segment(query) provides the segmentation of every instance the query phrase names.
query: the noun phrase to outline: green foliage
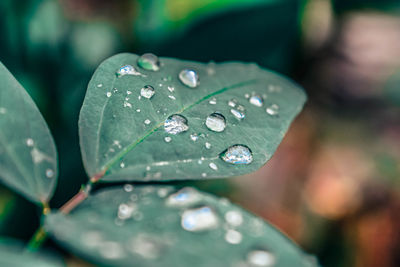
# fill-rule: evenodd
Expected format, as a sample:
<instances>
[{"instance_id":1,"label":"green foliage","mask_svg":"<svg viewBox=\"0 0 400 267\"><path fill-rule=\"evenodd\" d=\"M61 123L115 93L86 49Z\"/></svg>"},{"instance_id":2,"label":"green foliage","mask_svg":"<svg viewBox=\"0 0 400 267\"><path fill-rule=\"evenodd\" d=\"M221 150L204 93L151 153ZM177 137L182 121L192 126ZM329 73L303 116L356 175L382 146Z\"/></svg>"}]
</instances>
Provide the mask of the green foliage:
<instances>
[{"instance_id":1,"label":"green foliage","mask_svg":"<svg viewBox=\"0 0 400 267\"><path fill-rule=\"evenodd\" d=\"M53 139L47 126L39 111L30 97L19 83L15 79L9 71L0 62L0 79L1 81L0 90L0 179L2 182L23 195L30 200L37 203L47 203L53 192L56 183L57 173L57 155Z\"/></svg>"},{"instance_id":2,"label":"green foliage","mask_svg":"<svg viewBox=\"0 0 400 267\"><path fill-rule=\"evenodd\" d=\"M311 266L308 257L274 228L225 199L219 199L211 195L200 192L193 188L187 187L176 192L177 188L172 186L147 185L132 186L128 184L123 187L106 188L88 198L85 202L69 215L58 213L50 214L46 219L46 228L59 243L97 264L116 266L256 266ZM267 254L269 265L255 265L254 250ZM188 214L194 209L203 207L202 213ZM196 221L196 216L203 216L203 220ZM215 216L208 220L207 215Z\"/></svg>"},{"instance_id":3,"label":"green foliage","mask_svg":"<svg viewBox=\"0 0 400 267\"><path fill-rule=\"evenodd\" d=\"M83 158L88 175L92 177L107 171L101 181L139 181L192 179L229 177L248 173L257 170L270 158L281 141L292 120L302 108L306 95L294 84L281 76L262 69L256 65L239 63L207 64L164 58L160 59L162 65L159 71L154 72L138 68L136 64L138 56L133 54L119 54L102 63L91 79L81 112L79 126ZM249 164L232 165L221 160L218 156L229 147L237 144L246 145L253 153L253 162ZM167 133L164 129L166 119L173 114L183 115L188 121L189 130L176 135ZM205 126L206 117L217 111L225 117L227 126L223 132L213 132ZM178 75L182 69L194 69L200 77L200 86L190 89L179 80ZM136 75L116 76L117 69L129 64L136 68ZM149 99L141 95L141 89L148 85L153 86L155 94ZM266 98L262 106L253 105L245 95ZM246 116L240 120L232 114L236 109ZM276 108L277 114L269 114L265 109ZM210 168L210 164L215 164L218 169ZM171 142L166 142L164 138L171 138ZM240 106L244 107L245 111L240 111ZM195 142L192 138L198 138Z\"/></svg>"}]
</instances>

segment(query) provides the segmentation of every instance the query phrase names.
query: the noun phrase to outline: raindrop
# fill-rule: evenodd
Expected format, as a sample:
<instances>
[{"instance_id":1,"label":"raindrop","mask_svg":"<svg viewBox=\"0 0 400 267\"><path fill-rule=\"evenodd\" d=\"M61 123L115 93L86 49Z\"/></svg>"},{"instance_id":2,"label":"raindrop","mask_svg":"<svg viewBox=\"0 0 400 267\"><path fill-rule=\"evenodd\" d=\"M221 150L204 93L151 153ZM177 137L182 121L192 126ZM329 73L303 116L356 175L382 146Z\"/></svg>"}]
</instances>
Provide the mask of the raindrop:
<instances>
[{"instance_id":1,"label":"raindrop","mask_svg":"<svg viewBox=\"0 0 400 267\"><path fill-rule=\"evenodd\" d=\"M140 255L144 258L149 259L155 259L159 257L162 252L162 246L158 243L156 243L154 238L150 238L146 236L142 235L139 235L139 236L132 240L130 246L131 250L135 253Z\"/></svg>"},{"instance_id":2,"label":"raindrop","mask_svg":"<svg viewBox=\"0 0 400 267\"><path fill-rule=\"evenodd\" d=\"M218 170L218 167L215 163L211 162L210 164L209 162L209 167L214 170Z\"/></svg>"},{"instance_id":3,"label":"raindrop","mask_svg":"<svg viewBox=\"0 0 400 267\"><path fill-rule=\"evenodd\" d=\"M142 97L144 97L148 99L151 99L155 93L155 91L153 87L149 85L147 85L142 88L140 93Z\"/></svg>"},{"instance_id":4,"label":"raindrop","mask_svg":"<svg viewBox=\"0 0 400 267\"><path fill-rule=\"evenodd\" d=\"M164 138L165 142L169 143L170 141L171 143L172 138L168 136Z\"/></svg>"},{"instance_id":5,"label":"raindrop","mask_svg":"<svg viewBox=\"0 0 400 267\"><path fill-rule=\"evenodd\" d=\"M198 192L198 191L193 188L189 187L184 187L177 192L168 196L166 200L166 205L169 206L181 207L195 204L201 200L201 196Z\"/></svg>"},{"instance_id":6,"label":"raindrop","mask_svg":"<svg viewBox=\"0 0 400 267\"><path fill-rule=\"evenodd\" d=\"M247 254L247 262L253 266L259 266L261 267L270 266L274 265L275 261L275 256L270 252L266 250L253 250Z\"/></svg>"},{"instance_id":7,"label":"raindrop","mask_svg":"<svg viewBox=\"0 0 400 267\"><path fill-rule=\"evenodd\" d=\"M273 104L267 108L266 111L268 114L274 116L272 115L276 115L278 114L279 106L275 104Z\"/></svg>"},{"instance_id":8,"label":"raindrop","mask_svg":"<svg viewBox=\"0 0 400 267\"><path fill-rule=\"evenodd\" d=\"M182 83L187 86L191 88L194 88L198 86L200 82L199 81L199 77L195 70L188 69L183 69L179 74L179 78Z\"/></svg>"},{"instance_id":9,"label":"raindrop","mask_svg":"<svg viewBox=\"0 0 400 267\"><path fill-rule=\"evenodd\" d=\"M121 162L120 165L121 168L124 168L125 167L125 163L123 162Z\"/></svg>"},{"instance_id":10,"label":"raindrop","mask_svg":"<svg viewBox=\"0 0 400 267\"><path fill-rule=\"evenodd\" d=\"M126 91L127 95L129 95L133 93L129 90Z\"/></svg>"},{"instance_id":11,"label":"raindrop","mask_svg":"<svg viewBox=\"0 0 400 267\"><path fill-rule=\"evenodd\" d=\"M124 191L127 192L132 192L134 188L133 185L129 184L125 184L123 187Z\"/></svg>"},{"instance_id":12,"label":"raindrop","mask_svg":"<svg viewBox=\"0 0 400 267\"><path fill-rule=\"evenodd\" d=\"M184 116L176 114L173 114L166 119L164 123L164 128L167 133L176 135L177 134L187 131L189 128L187 119Z\"/></svg>"},{"instance_id":13,"label":"raindrop","mask_svg":"<svg viewBox=\"0 0 400 267\"><path fill-rule=\"evenodd\" d=\"M211 98L213 99L209 100L209 104L210 104L214 105L218 103L217 102L216 98Z\"/></svg>"},{"instance_id":14,"label":"raindrop","mask_svg":"<svg viewBox=\"0 0 400 267\"><path fill-rule=\"evenodd\" d=\"M102 87L104 85L100 83L100 84L97 85L98 88Z\"/></svg>"},{"instance_id":15,"label":"raindrop","mask_svg":"<svg viewBox=\"0 0 400 267\"><path fill-rule=\"evenodd\" d=\"M50 169L47 169L46 172L46 177L48 178L52 178L54 175L54 171Z\"/></svg>"},{"instance_id":16,"label":"raindrop","mask_svg":"<svg viewBox=\"0 0 400 267\"><path fill-rule=\"evenodd\" d=\"M118 210L118 218L122 220L125 220L131 218L132 214L135 209L135 207L133 203L130 204L130 205L123 203L119 205Z\"/></svg>"},{"instance_id":17,"label":"raindrop","mask_svg":"<svg viewBox=\"0 0 400 267\"><path fill-rule=\"evenodd\" d=\"M215 212L208 206L204 206L196 209L189 209L184 211L181 218L181 224L184 229L188 231L195 232L214 229L218 226L218 218Z\"/></svg>"},{"instance_id":18,"label":"raindrop","mask_svg":"<svg viewBox=\"0 0 400 267\"><path fill-rule=\"evenodd\" d=\"M26 138L26 145L30 147L32 147L34 144L34 142L32 138L28 138L27 140Z\"/></svg>"},{"instance_id":19,"label":"raindrop","mask_svg":"<svg viewBox=\"0 0 400 267\"><path fill-rule=\"evenodd\" d=\"M211 147L211 144L208 142L205 143L205 148L208 149L212 148Z\"/></svg>"},{"instance_id":20,"label":"raindrop","mask_svg":"<svg viewBox=\"0 0 400 267\"><path fill-rule=\"evenodd\" d=\"M106 95L108 98L111 97L112 93L111 92L107 92Z\"/></svg>"},{"instance_id":21,"label":"raindrop","mask_svg":"<svg viewBox=\"0 0 400 267\"><path fill-rule=\"evenodd\" d=\"M149 171L151 170L151 167L150 166L146 166L146 170Z\"/></svg>"},{"instance_id":22,"label":"raindrop","mask_svg":"<svg viewBox=\"0 0 400 267\"><path fill-rule=\"evenodd\" d=\"M231 107L235 107L237 104L237 100L236 99L232 99L228 101L228 105Z\"/></svg>"},{"instance_id":23,"label":"raindrop","mask_svg":"<svg viewBox=\"0 0 400 267\"><path fill-rule=\"evenodd\" d=\"M148 119L147 118L144 122L146 125L150 124L152 122Z\"/></svg>"},{"instance_id":24,"label":"raindrop","mask_svg":"<svg viewBox=\"0 0 400 267\"><path fill-rule=\"evenodd\" d=\"M241 120L245 118L245 116L244 112L242 112L236 109L232 109L230 110L233 115L234 115L236 119Z\"/></svg>"},{"instance_id":25,"label":"raindrop","mask_svg":"<svg viewBox=\"0 0 400 267\"><path fill-rule=\"evenodd\" d=\"M194 133L195 134L191 134L190 136L191 140L195 142L196 141L200 138L199 137L198 135Z\"/></svg>"},{"instance_id":26,"label":"raindrop","mask_svg":"<svg viewBox=\"0 0 400 267\"><path fill-rule=\"evenodd\" d=\"M261 107L263 104L263 100L261 96L257 95L254 95L250 97L249 102L253 105L259 107Z\"/></svg>"},{"instance_id":27,"label":"raindrop","mask_svg":"<svg viewBox=\"0 0 400 267\"><path fill-rule=\"evenodd\" d=\"M227 223L231 225L236 227L241 225L243 222L243 218L242 214L238 211L230 210L232 211L228 211L225 215L225 219Z\"/></svg>"},{"instance_id":28,"label":"raindrop","mask_svg":"<svg viewBox=\"0 0 400 267\"><path fill-rule=\"evenodd\" d=\"M209 115L206 120L206 127L212 131L219 132L225 131L224 130L226 126L226 120L224 116L222 114L218 113L213 113Z\"/></svg>"},{"instance_id":29,"label":"raindrop","mask_svg":"<svg viewBox=\"0 0 400 267\"><path fill-rule=\"evenodd\" d=\"M242 240L242 234L239 232L235 230L229 229L226 233L225 235L225 239L228 243L233 244L239 244Z\"/></svg>"},{"instance_id":30,"label":"raindrop","mask_svg":"<svg viewBox=\"0 0 400 267\"><path fill-rule=\"evenodd\" d=\"M226 162L233 164L250 164L253 160L252 152L247 146L243 145L234 145L223 151L220 155L221 159L225 161Z\"/></svg>"},{"instance_id":31,"label":"raindrop","mask_svg":"<svg viewBox=\"0 0 400 267\"><path fill-rule=\"evenodd\" d=\"M155 55L151 53L146 53L144 54L138 58L137 62L138 66L146 70L154 71L158 71L160 68L160 63L159 58Z\"/></svg>"},{"instance_id":32,"label":"raindrop","mask_svg":"<svg viewBox=\"0 0 400 267\"><path fill-rule=\"evenodd\" d=\"M176 100L175 96L171 95L168 96L168 97L173 100Z\"/></svg>"},{"instance_id":33,"label":"raindrop","mask_svg":"<svg viewBox=\"0 0 400 267\"><path fill-rule=\"evenodd\" d=\"M116 73L117 77L121 77L125 75L132 75L139 76L139 75L143 76L143 74L142 74L136 70L133 66L129 65L123 65Z\"/></svg>"},{"instance_id":34,"label":"raindrop","mask_svg":"<svg viewBox=\"0 0 400 267\"><path fill-rule=\"evenodd\" d=\"M246 93L244 96L246 97L244 98L248 98L246 99L250 98L250 94Z\"/></svg>"}]
</instances>

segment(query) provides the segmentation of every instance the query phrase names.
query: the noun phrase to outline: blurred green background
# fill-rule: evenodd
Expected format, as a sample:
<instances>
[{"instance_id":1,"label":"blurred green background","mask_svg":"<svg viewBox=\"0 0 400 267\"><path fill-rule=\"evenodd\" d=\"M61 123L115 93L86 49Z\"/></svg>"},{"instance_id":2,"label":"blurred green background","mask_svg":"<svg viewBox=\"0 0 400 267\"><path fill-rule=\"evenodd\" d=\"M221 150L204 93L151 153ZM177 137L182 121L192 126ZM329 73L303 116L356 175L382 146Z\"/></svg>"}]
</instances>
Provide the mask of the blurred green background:
<instances>
[{"instance_id":1,"label":"blurred green background","mask_svg":"<svg viewBox=\"0 0 400 267\"><path fill-rule=\"evenodd\" d=\"M77 120L88 82L97 65L106 58L120 52L146 53L151 52L158 55L205 62L235 60L256 62L262 66L285 74L304 86L309 96L308 104L294 123L272 160L258 172L234 179L202 182L197 184L201 188L229 198L274 224L298 243L308 252L316 255L323 266L392 267L400 264L400 2L392 0L86 0L27 0L23 1L1 0L0 5L0 59L30 93L49 124L59 150L60 178L52 206L58 207L71 197L87 179L81 162L78 139ZM39 210L6 188L0 187L0 235L28 240L39 223ZM87 266L84 262L64 253L70 266ZM58 249L52 242L47 241L46 246Z\"/></svg>"}]
</instances>

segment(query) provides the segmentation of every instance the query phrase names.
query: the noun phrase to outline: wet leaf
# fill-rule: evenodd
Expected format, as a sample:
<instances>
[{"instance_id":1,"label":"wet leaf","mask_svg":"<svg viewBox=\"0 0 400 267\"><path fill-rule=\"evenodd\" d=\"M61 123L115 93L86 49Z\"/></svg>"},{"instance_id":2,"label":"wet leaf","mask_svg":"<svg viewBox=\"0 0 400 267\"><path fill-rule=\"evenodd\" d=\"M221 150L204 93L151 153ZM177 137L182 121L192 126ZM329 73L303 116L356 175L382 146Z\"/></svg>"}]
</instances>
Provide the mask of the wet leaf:
<instances>
[{"instance_id":1,"label":"wet leaf","mask_svg":"<svg viewBox=\"0 0 400 267\"><path fill-rule=\"evenodd\" d=\"M39 111L30 97L24 89L6 68L0 62L0 79L1 83L0 88L0 181L11 188L20 193L28 199L34 202L48 202L53 192L56 183L57 173L57 156L54 142L45 121Z\"/></svg>"},{"instance_id":2,"label":"wet leaf","mask_svg":"<svg viewBox=\"0 0 400 267\"><path fill-rule=\"evenodd\" d=\"M306 98L304 92L295 84L283 77L260 68L256 65L235 62L219 64L205 64L160 57L160 69L156 71L143 69L137 66L138 55L130 54L120 54L108 59L100 65L91 79L81 112L79 124L81 147L85 167L88 174L92 177L106 171L103 181L137 180L136 181L215 178L239 175L255 171L263 165L273 154L288 128L290 123L301 109ZM247 164L236 164L231 160L223 160L223 153L236 144L247 147L253 160ZM214 113L218 113L225 118L226 127L218 125L213 129L206 125L207 118ZM260 98L261 103L254 102L254 97ZM154 93L150 92L147 86L153 87Z\"/></svg>"},{"instance_id":3,"label":"wet leaf","mask_svg":"<svg viewBox=\"0 0 400 267\"><path fill-rule=\"evenodd\" d=\"M279 231L225 199L219 199L211 195L200 192L193 188L186 187L177 191L176 187L159 185L149 186L143 185L134 187L128 184L122 187L107 188L90 197L69 215L54 213L47 216L45 224L48 231L57 242L75 253L100 265L121 266L243 266L314 266L303 252Z\"/></svg>"}]
</instances>

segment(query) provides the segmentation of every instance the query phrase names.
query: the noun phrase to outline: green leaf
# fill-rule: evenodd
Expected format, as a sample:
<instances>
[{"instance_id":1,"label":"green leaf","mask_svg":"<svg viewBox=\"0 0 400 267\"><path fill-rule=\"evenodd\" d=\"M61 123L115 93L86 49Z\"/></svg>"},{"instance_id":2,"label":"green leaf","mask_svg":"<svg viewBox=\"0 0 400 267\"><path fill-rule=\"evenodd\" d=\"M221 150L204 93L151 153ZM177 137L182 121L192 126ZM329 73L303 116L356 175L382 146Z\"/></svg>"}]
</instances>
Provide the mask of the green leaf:
<instances>
[{"instance_id":1,"label":"green leaf","mask_svg":"<svg viewBox=\"0 0 400 267\"><path fill-rule=\"evenodd\" d=\"M57 156L54 142L46 123L32 100L25 90L5 67L4 65L0 63L0 79L1 83L0 88L0 180L6 185L25 196L28 199L34 202L38 202L47 203L52 194L56 183L57 173Z\"/></svg>"},{"instance_id":2,"label":"green leaf","mask_svg":"<svg viewBox=\"0 0 400 267\"><path fill-rule=\"evenodd\" d=\"M186 187L177 192L175 187L158 185L152 186L142 185L134 187L128 184L123 187L106 188L92 196L70 214L54 213L46 216L45 227L57 242L74 252L100 265L121 266L227 266L271 266L259 262L275 263L273 266L313 266L308 257L285 236L273 227L224 199L219 199L211 195L200 192L193 188ZM254 264L257 258L259 265ZM253 261L253 265L248 262Z\"/></svg>"},{"instance_id":3,"label":"green leaf","mask_svg":"<svg viewBox=\"0 0 400 267\"><path fill-rule=\"evenodd\" d=\"M301 109L306 99L304 92L296 85L283 77L260 68L256 65L235 62L219 64L211 63L205 64L166 58L160 59L162 65L159 71L147 71L136 66L138 56L133 54L119 54L108 59L100 65L91 79L80 115L79 125L81 149L86 170L90 177L100 177L106 172L101 181L114 181L133 180L137 181L160 180L170 180L229 177L253 172L262 166L273 154L288 128L290 123ZM219 155L228 148L236 144L245 145L252 151L253 161L249 164L231 164L222 160ZM188 121L189 130L175 135L167 133L164 129L165 119L174 114L183 115ZM205 125L206 117L217 111L225 117L227 125L223 132L210 131ZM199 76L200 84L196 89L186 86L177 78L180 71L187 68L195 70ZM116 70L127 64L135 67L136 75L126 75L117 77ZM263 107L254 106L245 96L254 94L264 97ZM155 93L151 100L141 96L141 89L147 85L153 86ZM239 120L232 114L232 110L240 111L240 106L244 107L245 119ZM231 100L236 101L235 108L227 104ZM191 135L197 135L197 141L192 140ZM171 142L166 142L164 138L171 138Z\"/></svg>"},{"instance_id":4,"label":"green leaf","mask_svg":"<svg viewBox=\"0 0 400 267\"><path fill-rule=\"evenodd\" d=\"M22 244L14 240L10 239L0 239L0 266L7 266L30 267L56 267L65 266L62 261L58 259L53 255L46 253L41 252L39 253L31 253L26 251Z\"/></svg>"}]
</instances>

